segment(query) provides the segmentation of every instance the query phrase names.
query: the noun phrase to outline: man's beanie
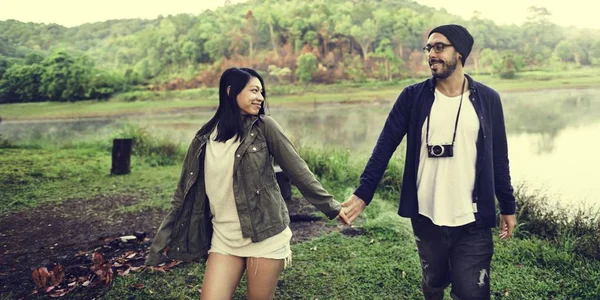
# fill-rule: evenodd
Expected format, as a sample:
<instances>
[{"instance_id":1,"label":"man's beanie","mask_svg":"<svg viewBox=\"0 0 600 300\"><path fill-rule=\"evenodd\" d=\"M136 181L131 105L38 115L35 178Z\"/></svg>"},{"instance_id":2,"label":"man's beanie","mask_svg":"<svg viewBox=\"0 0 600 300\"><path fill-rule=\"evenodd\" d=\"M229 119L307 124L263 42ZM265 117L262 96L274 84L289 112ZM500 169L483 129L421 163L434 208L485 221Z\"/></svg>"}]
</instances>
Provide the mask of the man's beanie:
<instances>
[{"instance_id":1,"label":"man's beanie","mask_svg":"<svg viewBox=\"0 0 600 300\"><path fill-rule=\"evenodd\" d=\"M474 41L472 35L468 32L466 28L460 25L452 24L447 25L442 25L437 27L430 31L429 36L435 32L442 34L447 38L456 50L458 52L462 55L462 63L464 67L466 60L472 49Z\"/></svg>"}]
</instances>

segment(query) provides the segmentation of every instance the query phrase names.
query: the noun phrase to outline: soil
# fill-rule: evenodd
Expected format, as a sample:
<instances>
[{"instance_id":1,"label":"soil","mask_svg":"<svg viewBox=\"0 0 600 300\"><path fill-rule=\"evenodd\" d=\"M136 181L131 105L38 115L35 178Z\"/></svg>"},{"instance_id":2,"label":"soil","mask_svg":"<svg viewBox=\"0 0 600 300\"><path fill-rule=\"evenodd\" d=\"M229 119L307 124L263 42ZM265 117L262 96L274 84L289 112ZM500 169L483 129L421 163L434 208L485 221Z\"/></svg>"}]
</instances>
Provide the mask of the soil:
<instances>
[{"instance_id":1,"label":"soil","mask_svg":"<svg viewBox=\"0 0 600 300\"><path fill-rule=\"evenodd\" d=\"M4 299L4 295L11 295L17 299L27 299L40 298L31 294L36 288L32 276L33 270L39 267L46 267L50 271L56 263L62 265L67 278L89 275L93 252L101 252L106 260L122 257L124 253L138 253L137 262L127 261L136 266L143 264L143 257L152 240L153 236L166 212L159 209L149 209L133 213L121 213L118 208L136 203L140 200L133 196L99 196L91 199L74 199L50 206L44 206L0 216L0 298ZM303 199L293 199L287 202L292 222L290 226L293 233L292 243L299 243L330 232L340 230L341 226L328 226L323 214L315 214L316 209ZM87 299L91 299L101 295L105 289L99 288L92 289L79 287L69 294ZM137 235L138 239L133 242L123 242L119 237ZM357 234L344 230L345 234Z\"/></svg>"}]
</instances>

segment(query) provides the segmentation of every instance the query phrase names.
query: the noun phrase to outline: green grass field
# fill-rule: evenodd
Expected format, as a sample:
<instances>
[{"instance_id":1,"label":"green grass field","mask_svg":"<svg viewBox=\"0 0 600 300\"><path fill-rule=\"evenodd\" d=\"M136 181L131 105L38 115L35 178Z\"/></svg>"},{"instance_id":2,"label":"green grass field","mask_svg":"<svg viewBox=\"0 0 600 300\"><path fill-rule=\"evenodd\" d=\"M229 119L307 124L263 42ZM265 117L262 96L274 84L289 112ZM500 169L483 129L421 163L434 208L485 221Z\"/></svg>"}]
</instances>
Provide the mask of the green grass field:
<instances>
[{"instance_id":1,"label":"green grass field","mask_svg":"<svg viewBox=\"0 0 600 300\"><path fill-rule=\"evenodd\" d=\"M292 247L294 255L293 265L281 275L276 294L276 299L423 299L419 290L420 274L419 260L408 221L396 215L401 164L396 160L386 174L375 199L368 207L357 225L365 234L353 236L332 233ZM89 199L101 194L108 195L112 194L135 195L141 202L121 209L123 211L134 211L142 206L166 208L180 171L181 152L174 153L175 159L164 165L156 164L161 151L149 149L132 158L132 174L117 177L109 175L110 153L107 145L95 143L73 145L58 147L46 144L4 145L0 150L0 213L13 212L74 198ZM596 299L600 292L600 261L586 258L577 254L577 236L558 244L553 240L541 240L518 231L516 238L506 241L495 238L495 254L492 265L492 299ZM102 299L198 299L204 268L202 263L182 264L167 273L147 271L116 277L112 286L107 289ZM351 157L345 152L330 152L301 149L301 154L329 191L342 200L350 194L365 161ZM245 281L242 281L233 299L244 299ZM142 284L144 288L131 288Z\"/></svg>"}]
</instances>

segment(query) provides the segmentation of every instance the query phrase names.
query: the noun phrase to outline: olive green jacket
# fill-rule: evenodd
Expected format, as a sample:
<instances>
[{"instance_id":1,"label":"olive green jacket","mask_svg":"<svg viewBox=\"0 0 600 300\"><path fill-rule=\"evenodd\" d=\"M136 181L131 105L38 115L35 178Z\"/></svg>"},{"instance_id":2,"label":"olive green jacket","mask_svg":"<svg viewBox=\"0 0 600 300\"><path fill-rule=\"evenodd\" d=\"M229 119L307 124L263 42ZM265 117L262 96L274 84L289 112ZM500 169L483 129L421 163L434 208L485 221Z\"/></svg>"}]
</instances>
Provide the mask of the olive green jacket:
<instances>
[{"instance_id":1,"label":"olive green jacket","mask_svg":"<svg viewBox=\"0 0 600 300\"><path fill-rule=\"evenodd\" d=\"M336 218L342 206L322 187L276 121L270 116L243 116L245 124L244 137L235 153L233 186L234 196L243 236L255 242L259 242L280 233L288 226L290 221L288 211L277 184L273 167L273 158L307 200L331 219ZM156 265L168 258L177 260L190 261L206 256L211 244L212 232L211 214L205 189L204 172L204 157L208 135L196 135L190 146L183 164L183 168L179 182L171 201L171 208L157 231L146 260L146 265Z\"/></svg>"}]
</instances>

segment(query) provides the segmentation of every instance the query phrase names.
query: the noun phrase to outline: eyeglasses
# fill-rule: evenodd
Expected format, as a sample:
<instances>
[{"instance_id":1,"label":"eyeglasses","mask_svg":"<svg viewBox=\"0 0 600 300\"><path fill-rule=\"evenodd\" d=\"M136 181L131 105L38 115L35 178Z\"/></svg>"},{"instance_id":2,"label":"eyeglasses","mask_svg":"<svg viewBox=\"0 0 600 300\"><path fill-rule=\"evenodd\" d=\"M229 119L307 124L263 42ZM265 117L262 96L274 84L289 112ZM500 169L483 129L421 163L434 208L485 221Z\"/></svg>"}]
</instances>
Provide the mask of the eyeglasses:
<instances>
[{"instance_id":1,"label":"eyeglasses","mask_svg":"<svg viewBox=\"0 0 600 300\"><path fill-rule=\"evenodd\" d=\"M439 53L443 52L446 47L450 47L454 46L451 44L447 44L440 42L436 43L432 44L434 45L427 44L424 48L423 46L423 51L426 53L428 53L433 49L435 53Z\"/></svg>"}]
</instances>

